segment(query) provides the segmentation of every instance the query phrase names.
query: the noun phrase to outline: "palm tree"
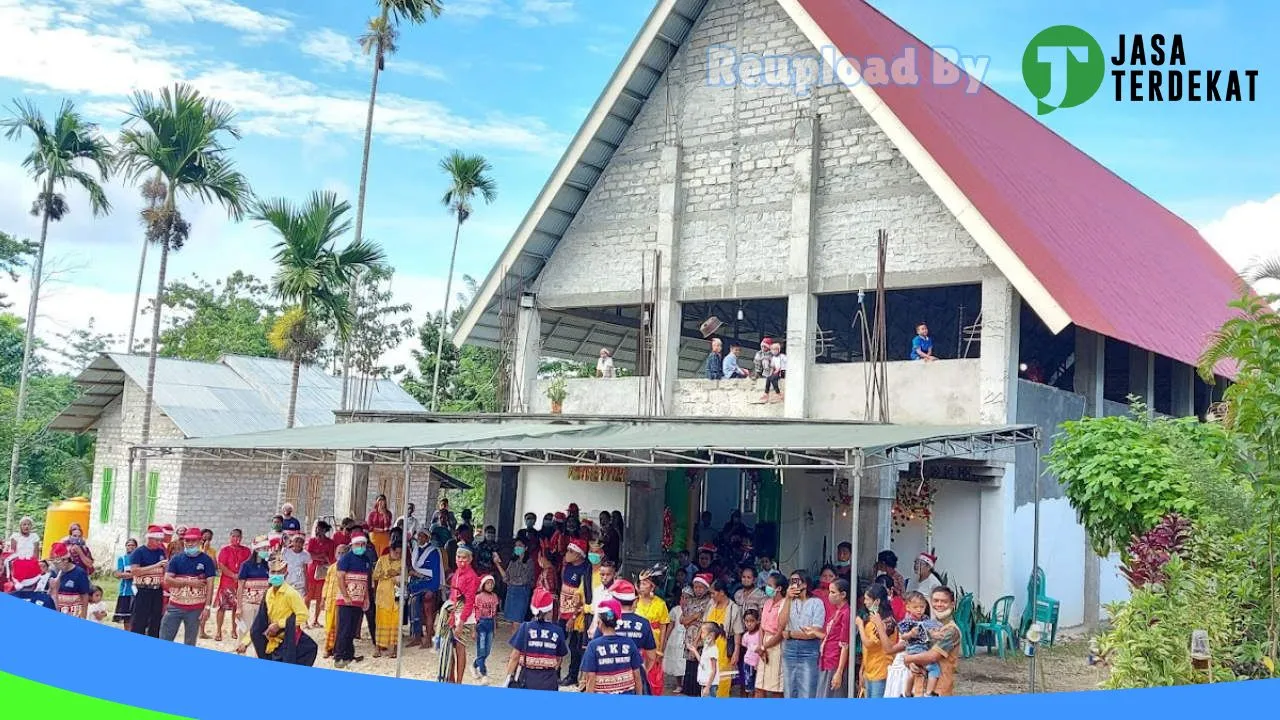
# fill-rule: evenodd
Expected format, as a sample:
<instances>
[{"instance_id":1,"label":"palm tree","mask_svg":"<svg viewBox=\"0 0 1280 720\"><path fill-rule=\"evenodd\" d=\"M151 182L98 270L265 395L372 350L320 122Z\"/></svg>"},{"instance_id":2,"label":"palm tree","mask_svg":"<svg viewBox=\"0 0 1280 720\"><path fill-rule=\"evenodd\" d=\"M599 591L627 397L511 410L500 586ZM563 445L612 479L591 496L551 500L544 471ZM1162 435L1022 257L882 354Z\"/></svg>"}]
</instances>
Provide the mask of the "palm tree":
<instances>
[{"instance_id":1,"label":"palm tree","mask_svg":"<svg viewBox=\"0 0 1280 720\"><path fill-rule=\"evenodd\" d=\"M161 176L157 173L154 177L144 182L140 192L148 204L140 213L140 218L145 228L150 226L149 218L155 217L167 194L167 188ZM126 346L126 352L132 354L135 348L134 343L137 319L148 248L151 243L150 237L144 234L144 239L135 290L135 296Z\"/></svg>"},{"instance_id":2,"label":"palm tree","mask_svg":"<svg viewBox=\"0 0 1280 720\"><path fill-rule=\"evenodd\" d=\"M276 343L293 361L290 398L286 427L294 427L297 391L302 360L319 345L313 327L318 316L330 318L341 341L349 337L353 323L353 314L344 291L358 274L365 271L384 269L385 254L377 244L367 241L353 242L339 252L333 244L352 227L345 218L351 206L331 192L315 192L304 206L297 207L282 199L259 202L253 212L254 219L270 225L281 238L275 247L277 271L272 281L272 290L283 302L297 306L292 316L288 312L276 328Z\"/></svg>"},{"instance_id":3,"label":"palm tree","mask_svg":"<svg viewBox=\"0 0 1280 720\"><path fill-rule=\"evenodd\" d=\"M30 134L33 145L22 163L40 188L31 213L41 218L41 230L32 272L29 304L15 413L15 427L20 427L24 419L45 250L50 222L60 221L70 210L61 191L73 183L87 192L94 216L110 212L110 205L100 184L111 175L113 160L110 144L99 132L97 127L83 119L71 101L64 101L50 124L32 103L15 101L10 116L0 122L7 139L14 140ZM13 439L4 532L11 532L15 512L21 443L19 434ZM96 173L80 168L81 163L90 165Z\"/></svg>"},{"instance_id":4,"label":"palm tree","mask_svg":"<svg viewBox=\"0 0 1280 720\"><path fill-rule=\"evenodd\" d=\"M436 357L441 358L447 324L449 300L460 231L463 224L472 215L472 201L478 192L487 204L492 203L497 197L496 184L490 175L492 168L489 162L480 155L465 155L459 151L455 151L441 161L441 168L450 179L450 186L441 201L456 218L455 232L446 284L445 302L441 317ZM438 403L437 398L441 364L437 361L432 384L432 412L436 410Z\"/></svg>"},{"instance_id":5,"label":"palm tree","mask_svg":"<svg viewBox=\"0 0 1280 720\"><path fill-rule=\"evenodd\" d=\"M161 251L151 333L143 419L141 433L143 445L150 441L158 343L169 253L182 249L191 229L177 209L177 196L221 204L233 219L241 219L252 196L249 185L230 159L224 136L239 139L240 135L233 123L235 113L228 105L204 96L189 85L177 84L161 91L158 97L150 92L138 92L133 95L128 120L120 138L120 167L129 180L135 182L145 175L154 174L167 185L163 203L144 212L148 240L158 245ZM144 458L139 476L146 477L146 462Z\"/></svg>"},{"instance_id":6,"label":"palm tree","mask_svg":"<svg viewBox=\"0 0 1280 720\"><path fill-rule=\"evenodd\" d=\"M424 23L430 18L438 18L443 9L440 0L376 0L380 14L369 20L366 32L358 39L366 55L372 54L374 58L370 96L368 105L362 155L362 162L357 201L354 242L358 244L363 240L363 226L374 113L380 74L385 68L386 57L397 51L398 26L403 22L419 25ZM346 410L349 384L350 349L344 342L343 347L341 407ZM351 298L355 301L357 287L353 281L349 291Z\"/></svg>"}]
</instances>

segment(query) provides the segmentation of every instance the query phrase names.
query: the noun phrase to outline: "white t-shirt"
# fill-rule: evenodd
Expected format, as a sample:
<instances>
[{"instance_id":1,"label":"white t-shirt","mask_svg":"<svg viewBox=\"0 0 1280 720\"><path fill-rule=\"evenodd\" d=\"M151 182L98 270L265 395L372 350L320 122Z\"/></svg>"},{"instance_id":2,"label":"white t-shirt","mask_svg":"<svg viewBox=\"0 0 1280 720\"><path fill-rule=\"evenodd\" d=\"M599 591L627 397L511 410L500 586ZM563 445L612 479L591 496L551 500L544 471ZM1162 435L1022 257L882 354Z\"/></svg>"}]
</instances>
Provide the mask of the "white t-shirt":
<instances>
[{"instance_id":1,"label":"white t-shirt","mask_svg":"<svg viewBox=\"0 0 1280 720\"><path fill-rule=\"evenodd\" d=\"M306 578L305 571L306 565L311 562L311 555L305 551L295 552L291 548L283 551L282 556L287 565L286 582L305 594Z\"/></svg>"},{"instance_id":2,"label":"white t-shirt","mask_svg":"<svg viewBox=\"0 0 1280 720\"><path fill-rule=\"evenodd\" d=\"M597 362L597 371L602 378L611 378L615 377L616 370L615 372L614 362L611 357L600 357Z\"/></svg>"},{"instance_id":3,"label":"white t-shirt","mask_svg":"<svg viewBox=\"0 0 1280 720\"><path fill-rule=\"evenodd\" d=\"M911 588L923 594L926 598L930 597L933 590L942 584L932 573L921 581L917 581L916 587Z\"/></svg>"},{"instance_id":4,"label":"white t-shirt","mask_svg":"<svg viewBox=\"0 0 1280 720\"><path fill-rule=\"evenodd\" d=\"M19 532L14 532L10 537L10 542L16 546L16 553L15 557L22 559L32 558L36 557L36 548L40 541L38 534L33 531L27 535L23 535Z\"/></svg>"},{"instance_id":5,"label":"white t-shirt","mask_svg":"<svg viewBox=\"0 0 1280 720\"><path fill-rule=\"evenodd\" d=\"M787 368L787 357L785 353L773 356L772 360L772 370L775 375L785 371Z\"/></svg>"},{"instance_id":6,"label":"white t-shirt","mask_svg":"<svg viewBox=\"0 0 1280 720\"><path fill-rule=\"evenodd\" d=\"M704 688L718 684L719 668L719 653L717 644L713 643L704 647L701 651L697 674L697 680L699 685Z\"/></svg>"},{"instance_id":7,"label":"white t-shirt","mask_svg":"<svg viewBox=\"0 0 1280 720\"><path fill-rule=\"evenodd\" d=\"M110 619L105 602L100 601L95 603L91 603L88 607L87 612L87 618L92 621L97 622L108 622Z\"/></svg>"}]
</instances>

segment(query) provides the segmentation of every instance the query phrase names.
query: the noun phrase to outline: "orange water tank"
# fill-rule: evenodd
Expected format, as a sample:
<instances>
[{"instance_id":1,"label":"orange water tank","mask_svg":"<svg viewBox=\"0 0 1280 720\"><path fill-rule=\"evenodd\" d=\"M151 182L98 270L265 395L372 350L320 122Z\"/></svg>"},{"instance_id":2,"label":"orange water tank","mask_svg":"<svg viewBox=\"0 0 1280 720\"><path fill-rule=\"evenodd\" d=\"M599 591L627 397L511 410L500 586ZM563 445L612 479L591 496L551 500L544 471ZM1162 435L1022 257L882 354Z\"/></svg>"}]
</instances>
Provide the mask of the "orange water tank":
<instances>
[{"instance_id":1,"label":"orange water tank","mask_svg":"<svg viewBox=\"0 0 1280 720\"><path fill-rule=\"evenodd\" d=\"M87 541L91 512L91 503L89 499L84 497L75 497L51 504L47 511L42 542L42 546L46 554L53 543L59 541L68 535L70 526L74 523L78 523L84 532L84 536Z\"/></svg>"}]
</instances>

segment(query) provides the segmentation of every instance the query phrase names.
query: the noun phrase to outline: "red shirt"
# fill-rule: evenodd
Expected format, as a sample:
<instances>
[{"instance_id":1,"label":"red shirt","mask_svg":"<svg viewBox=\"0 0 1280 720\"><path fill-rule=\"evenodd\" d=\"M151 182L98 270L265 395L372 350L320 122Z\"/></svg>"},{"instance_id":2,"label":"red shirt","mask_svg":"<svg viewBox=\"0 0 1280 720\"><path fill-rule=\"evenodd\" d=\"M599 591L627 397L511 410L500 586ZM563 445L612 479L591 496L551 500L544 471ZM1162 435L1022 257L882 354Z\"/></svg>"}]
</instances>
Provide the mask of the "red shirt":
<instances>
[{"instance_id":1,"label":"red shirt","mask_svg":"<svg viewBox=\"0 0 1280 720\"><path fill-rule=\"evenodd\" d=\"M375 510L370 512L367 518L367 526L372 531L385 531L389 530L391 523L391 517L389 513L381 512Z\"/></svg>"},{"instance_id":2,"label":"red shirt","mask_svg":"<svg viewBox=\"0 0 1280 720\"><path fill-rule=\"evenodd\" d=\"M237 586L238 573L241 565L251 557L252 550L243 544L239 546L227 545L220 549L216 560L218 564L227 568L231 573L220 572L219 588L223 590L234 590Z\"/></svg>"},{"instance_id":3,"label":"red shirt","mask_svg":"<svg viewBox=\"0 0 1280 720\"><path fill-rule=\"evenodd\" d=\"M332 563L334 552L336 547L334 539L316 536L309 539L305 547L306 552L310 554L313 563L326 565Z\"/></svg>"},{"instance_id":4,"label":"red shirt","mask_svg":"<svg viewBox=\"0 0 1280 720\"><path fill-rule=\"evenodd\" d=\"M847 603L837 608L830 608L825 626L825 636L821 644L819 664L819 670L830 671L837 669L842 647L848 647L850 636L850 607Z\"/></svg>"},{"instance_id":5,"label":"red shirt","mask_svg":"<svg viewBox=\"0 0 1280 720\"><path fill-rule=\"evenodd\" d=\"M455 604L457 616L464 623L470 619L475 610L477 592L479 588L479 578L471 565L459 567L453 575L451 582L451 588L450 601Z\"/></svg>"},{"instance_id":6,"label":"red shirt","mask_svg":"<svg viewBox=\"0 0 1280 720\"><path fill-rule=\"evenodd\" d=\"M475 603L477 619L491 619L496 617L499 604L499 600L496 594L489 592L480 592L475 597Z\"/></svg>"},{"instance_id":7,"label":"red shirt","mask_svg":"<svg viewBox=\"0 0 1280 720\"><path fill-rule=\"evenodd\" d=\"M339 545L344 545L349 544L350 538L347 532L340 530L333 534L331 538L335 548Z\"/></svg>"}]
</instances>

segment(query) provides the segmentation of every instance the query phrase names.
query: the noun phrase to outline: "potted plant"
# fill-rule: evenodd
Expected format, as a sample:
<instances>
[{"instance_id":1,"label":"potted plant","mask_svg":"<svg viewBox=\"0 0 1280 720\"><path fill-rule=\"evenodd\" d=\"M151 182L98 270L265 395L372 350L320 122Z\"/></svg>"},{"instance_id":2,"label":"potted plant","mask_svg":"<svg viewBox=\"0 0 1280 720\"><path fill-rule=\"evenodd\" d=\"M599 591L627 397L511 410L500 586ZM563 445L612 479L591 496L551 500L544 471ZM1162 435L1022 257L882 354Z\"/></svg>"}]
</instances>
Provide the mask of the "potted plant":
<instances>
[{"instance_id":1,"label":"potted plant","mask_svg":"<svg viewBox=\"0 0 1280 720\"><path fill-rule=\"evenodd\" d=\"M551 414L561 414L563 403L567 396L567 386L564 377L556 377L547 388L546 395L551 403Z\"/></svg>"}]
</instances>

